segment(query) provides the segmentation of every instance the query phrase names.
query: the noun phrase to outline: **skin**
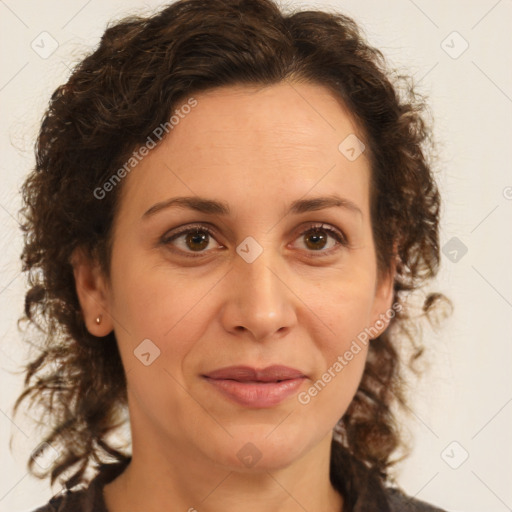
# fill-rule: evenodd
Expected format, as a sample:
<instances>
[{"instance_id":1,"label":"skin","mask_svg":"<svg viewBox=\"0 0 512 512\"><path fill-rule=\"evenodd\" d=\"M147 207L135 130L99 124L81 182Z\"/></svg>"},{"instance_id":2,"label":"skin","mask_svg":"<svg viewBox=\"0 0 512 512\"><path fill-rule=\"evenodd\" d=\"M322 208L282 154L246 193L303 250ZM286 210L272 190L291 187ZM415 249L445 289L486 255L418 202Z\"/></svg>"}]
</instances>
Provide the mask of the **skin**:
<instances>
[{"instance_id":1,"label":"skin","mask_svg":"<svg viewBox=\"0 0 512 512\"><path fill-rule=\"evenodd\" d=\"M341 511L343 499L329 481L330 446L333 429L350 404L362 376L368 347L364 347L306 406L298 402L297 394L270 408L249 409L227 399L200 376L206 372L235 364L262 368L275 363L299 369L308 377L299 391L306 391L350 346L353 340L391 307L393 272L379 278L371 226L369 196L370 166L365 154L350 162L337 148L349 134L360 134L349 114L323 85L282 83L268 87L239 86L214 89L194 96L199 104L149 153L123 181L122 200L115 220L110 282L78 250L73 261L78 294L89 332L101 337L114 330L127 376L133 459L125 472L105 487L105 499L110 512L147 511L168 510L289 512L308 510ZM178 196L200 196L228 203L231 215L208 214L173 206L144 219L143 214L156 203ZM360 212L340 207L286 214L292 201L334 194L354 202ZM187 244L186 235L166 244L161 241L181 226L207 222L214 232L206 247L197 252L198 241ZM147 367L133 353L143 339L151 339L161 354ZM235 250L250 235L264 250L254 262L248 264ZM349 242L344 246L326 232L319 242L308 229L320 223L341 231ZM250 441L262 458L250 468L236 454ZM100 326L94 322L98 314L104 315Z\"/></svg>"}]
</instances>

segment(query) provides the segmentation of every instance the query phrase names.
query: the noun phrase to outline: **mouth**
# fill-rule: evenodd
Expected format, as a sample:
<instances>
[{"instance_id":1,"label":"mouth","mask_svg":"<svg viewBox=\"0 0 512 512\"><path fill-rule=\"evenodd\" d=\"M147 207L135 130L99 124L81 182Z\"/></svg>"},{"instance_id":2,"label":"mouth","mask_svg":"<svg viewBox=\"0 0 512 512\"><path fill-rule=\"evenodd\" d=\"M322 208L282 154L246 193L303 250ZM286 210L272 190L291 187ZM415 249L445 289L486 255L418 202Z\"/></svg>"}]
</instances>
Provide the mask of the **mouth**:
<instances>
[{"instance_id":1,"label":"mouth","mask_svg":"<svg viewBox=\"0 0 512 512\"><path fill-rule=\"evenodd\" d=\"M268 408L278 404L297 392L308 377L297 369L279 365L275 365L260 370L246 366L235 366L218 369L201 376L225 397L236 403L245 407L258 408Z\"/></svg>"}]
</instances>

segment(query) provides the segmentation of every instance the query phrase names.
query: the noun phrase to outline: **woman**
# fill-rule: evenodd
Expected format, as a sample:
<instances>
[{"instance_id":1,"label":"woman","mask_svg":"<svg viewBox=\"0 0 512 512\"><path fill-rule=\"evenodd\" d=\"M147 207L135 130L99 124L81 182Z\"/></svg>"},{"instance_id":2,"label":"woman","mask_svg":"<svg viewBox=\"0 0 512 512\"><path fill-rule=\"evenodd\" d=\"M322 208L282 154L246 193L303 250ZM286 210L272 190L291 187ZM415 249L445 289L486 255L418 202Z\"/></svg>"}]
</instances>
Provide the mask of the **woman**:
<instances>
[{"instance_id":1,"label":"woman","mask_svg":"<svg viewBox=\"0 0 512 512\"><path fill-rule=\"evenodd\" d=\"M41 511L232 510L439 511L392 488L389 472L401 444L392 408L404 402L397 346L409 337L418 356L422 347L409 333L411 307L405 301L438 272L439 196L429 163L429 133L422 119L422 105L411 88L392 81L379 51L367 45L351 18L313 11L284 15L271 0L181 0L148 18L129 18L107 29L98 48L77 66L67 83L56 89L42 124L36 150L37 166L24 185L25 245L22 257L32 285L26 296L26 319L40 326L46 336L42 354L27 367L26 386L15 407L28 398L44 407L51 427L29 462L30 471L45 452L52 483L66 471L66 491L54 497ZM131 454L111 439L129 412ZM86 483L85 473L93 460L101 466L93 481ZM426 297L423 311L433 311L440 295Z\"/></svg>"}]
</instances>

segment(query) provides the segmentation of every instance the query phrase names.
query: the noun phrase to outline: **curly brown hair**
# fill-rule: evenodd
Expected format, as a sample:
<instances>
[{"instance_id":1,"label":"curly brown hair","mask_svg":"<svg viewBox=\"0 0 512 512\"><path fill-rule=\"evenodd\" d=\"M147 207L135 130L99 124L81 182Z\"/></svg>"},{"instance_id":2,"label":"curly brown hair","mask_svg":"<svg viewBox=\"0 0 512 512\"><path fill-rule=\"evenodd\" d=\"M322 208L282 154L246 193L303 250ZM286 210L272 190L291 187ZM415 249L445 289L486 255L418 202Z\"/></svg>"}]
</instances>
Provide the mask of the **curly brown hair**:
<instances>
[{"instance_id":1,"label":"curly brown hair","mask_svg":"<svg viewBox=\"0 0 512 512\"><path fill-rule=\"evenodd\" d=\"M272 0L180 0L149 17L129 17L107 28L98 47L77 65L68 81L55 90L41 124L36 146L36 165L22 187L24 247L21 257L29 285L25 300L25 315L18 320L38 327L41 353L24 367L26 386L16 401L14 411L27 398L43 412L41 421L48 429L43 441L58 448L60 455L43 474L36 474L32 456L28 461L28 470L40 478L51 476L51 485L64 471L75 470L65 482L67 489L83 481L92 458L99 463L109 456L123 462L130 458L106 438L123 424L122 413L127 406L126 379L114 332L100 339L87 331L76 291L70 255L79 247L98 262L109 278L113 220L118 210L122 183L100 200L94 194L159 125L164 124L182 97L224 85L273 85L285 80L325 85L350 111L368 143L371 166L371 218L379 272L387 272L395 263L394 302L401 305L386 331L370 344L366 366L357 392L347 412L336 425L331 462L331 479L341 481L344 473L354 470L354 461L384 482L388 477L393 454L400 445L401 436L392 409L395 403L405 405L403 372L397 346L404 336L412 342L414 359L422 352L422 344L408 327L418 322L404 302L407 295L419 289L437 273L440 258L438 232L440 201L432 170L432 140L424 98L416 92L410 79L388 69L382 53L368 44L354 21L343 14L313 11L282 12ZM423 313L432 311L441 294L423 294Z\"/></svg>"}]
</instances>

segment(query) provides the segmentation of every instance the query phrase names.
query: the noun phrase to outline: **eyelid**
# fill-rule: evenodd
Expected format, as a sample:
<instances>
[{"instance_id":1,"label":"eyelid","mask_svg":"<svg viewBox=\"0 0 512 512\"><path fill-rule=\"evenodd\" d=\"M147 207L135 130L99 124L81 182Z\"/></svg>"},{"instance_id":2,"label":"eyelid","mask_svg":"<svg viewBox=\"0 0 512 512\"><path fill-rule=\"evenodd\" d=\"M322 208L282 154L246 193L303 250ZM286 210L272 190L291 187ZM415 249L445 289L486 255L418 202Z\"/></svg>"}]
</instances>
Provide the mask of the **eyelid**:
<instances>
[{"instance_id":1,"label":"eyelid","mask_svg":"<svg viewBox=\"0 0 512 512\"><path fill-rule=\"evenodd\" d=\"M197 224L188 224L168 231L162 236L162 241L167 240L171 240L177 237L182 234L190 232L196 230L201 230L206 232L212 236L214 236L214 230L206 223L199 223ZM167 234L172 231L172 234Z\"/></svg>"},{"instance_id":2,"label":"eyelid","mask_svg":"<svg viewBox=\"0 0 512 512\"><path fill-rule=\"evenodd\" d=\"M330 224L323 222L314 222L312 223L305 223L308 225L305 227L302 226L298 228L299 234L303 234L309 231L313 230L323 230L336 235L341 239L340 243L344 243L348 244L348 239L344 232L338 228Z\"/></svg>"}]
</instances>

